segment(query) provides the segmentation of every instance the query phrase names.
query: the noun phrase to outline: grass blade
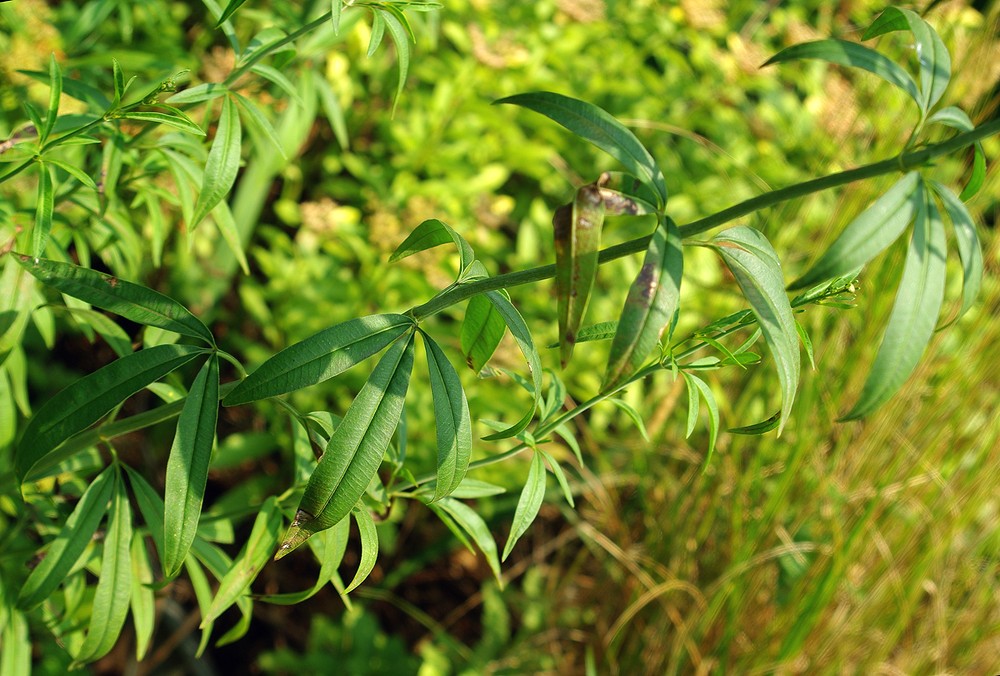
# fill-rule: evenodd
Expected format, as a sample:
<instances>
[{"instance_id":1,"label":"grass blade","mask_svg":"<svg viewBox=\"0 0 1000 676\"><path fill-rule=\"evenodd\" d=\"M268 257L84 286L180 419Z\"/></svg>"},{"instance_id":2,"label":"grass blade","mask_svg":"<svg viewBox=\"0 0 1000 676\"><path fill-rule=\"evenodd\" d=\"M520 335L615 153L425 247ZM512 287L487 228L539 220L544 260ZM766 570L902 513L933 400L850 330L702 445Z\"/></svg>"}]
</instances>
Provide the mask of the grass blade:
<instances>
[{"instance_id":1,"label":"grass blade","mask_svg":"<svg viewBox=\"0 0 1000 676\"><path fill-rule=\"evenodd\" d=\"M499 291L489 291L486 295L510 331L527 362L532 381L533 401L532 406L520 420L510 427L494 434L484 437L485 440L497 440L511 437L517 435L526 428L534 416L540 400L542 387L542 369L540 359L529 330L521 315L503 293Z\"/></svg>"},{"instance_id":2,"label":"grass blade","mask_svg":"<svg viewBox=\"0 0 1000 676\"><path fill-rule=\"evenodd\" d=\"M944 228L941 216L934 202L925 191L923 205L917 214L899 288L886 331L867 380L857 403L841 420L852 420L867 416L892 396L910 376L933 335L944 294L946 248Z\"/></svg>"},{"instance_id":3,"label":"grass blade","mask_svg":"<svg viewBox=\"0 0 1000 676\"><path fill-rule=\"evenodd\" d=\"M200 517L215 436L219 404L219 358L213 354L202 367L190 389L179 419L167 466L165 483L164 544L163 566L166 577L171 578L178 574L194 540Z\"/></svg>"},{"instance_id":4,"label":"grass blade","mask_svg":"<svg viewBox=\"0 0 1000 676\"><path fill-rule=\"evenodd\" d=\"M380 351L414 326L411 318L396 314L382 314L354 319L335 325L283 350L269 359L237 386L224 400L224 406L235 406L283 394L322 382L339 374Z\"/></svg>"},{"instance_id":5,"label":"grass blade","mask_svg":"<svg viewBox=\"0 0 1000 676\"><path fill-rule=\"evenodd\" d=\"M776 363L782 396L781 423L779 427L779 435L789 417L797 389L800 375L799 340L790 304L784 289L784 282L779 260L769 241L758 231L742 225L725 231L711 240L712 246L722 257L733 274L756 317L760 329Z\"/></svg>"},{"instance_id":6,"label":"grass blade","mask_svg":"<svg viewBox=\"0 0 1000 676\"><path fill-rule=\"evenodd\" d=\"M241 149L241 126L238 112L230 97L226 97L223 101L222 111L215 136L212 143L205 166L202 185L195 208L194 216L188 227L193 230L229 192L235 181L239 169Z\"/></svg>"},{"instance_id":7,"label":"grass blade","mask_svg":"<svg viewBox=\"0 0 1000 676\"><path fill-rule=\"evenodd\" d=\"M15 258L29 272L40 281L68 295L143 325L153 326L201 340L214 347L214 338L208 327L182 305L173 299L146 287L86 268L42 258L19 255Z\"/></svg>"},{"instance_id":8,"label":"grass blade","mask_svg":"<svg viewBox=\"0 0 1000 676\"><path fill-rule=\"evenodd\" d=\"M592 104L559 94L541 91L520 94L497 100L495 104L513 104L533 110L548 117L576 135L588 141L621 162L629 172L642 179L656 194L661 207L666 203L668 195L662 172L653 158L632 132L604 110Z\"/></svg>"},{"instance_id":9,"label":"grass blade","mask_svg":"<svg viewBox=\"0 0 1000 676\"><path fill-rule=\"evenodd\" d=\"M437 444L437 463L434 499L438 500L451 493L465 478L471 454L472 444L471 422L468 404L459 376L439 346L426 334L422 332L435 413Z\"/></svg>"},{"instance_id":10,"label":"grass blade","mask_svg":"<svg viewBox=\"0 0 1000 676\"><path fill-rule=\"evenodd\" d=\"M545 475L544 461L541 455L535 451L532 457L527 478L519 498L514 514L510 533L504 548L501 560L505 561L513 549L516 543L536 518L544 497L546 484Z\"/></svg>"},{"instance_id":11,"label":"grass blade","mask_svg":"<svg viewBox=\"0 0 1000 676\"><path fill-rule=\"evenodd\" d=\"M461 330L460 338L462 350L465 355L468 366L478 375L492 356L503 337L506 330L506 325L499 312L485 295L480 294L472 297L468 302Z\"/></svg>"},{"instance_id":12,"label":"grass blade","mask_svg":"<svg viewBox=\"0 0 1000 676\"><path fill-rule=\"evenodd\" d=\"M937 182L932 182L933 191L939 196L951 222L963 269L963 298L961 307L957 315L950 323L957 321L971 308L979 294L984 272L983 254L973 218L963 202L945 186Z\"/></svg>"},{"instance_id":13,"label":"grass blade","mask_svg":"<svg viewBox=\"0 0 1000 676\"><path fill-rule=\"evenodd\" d=\"M836 277L842 276L865 265L892 244L903 232L924 200L922 184L918 172L910 172L899 180L867 209L853 220L830 247L807 272L788 287L793 290L805 288Z\"/></svg>"},{"instance_id":14,"label":"grass blade","mask_svg":"<svg viewBox=\"0 0 1000 676\"><path fill-rule=\"evenodd\" d=\"M130 396L205 352L204 348L182 345L161 345L132 354L117 360L75 382L48 400L29 421L15 454L15 469L20 482L32 480L34 474L44 473L45 468L63 459L53 452L65 440L89 427Z\"/></svg>"}]
</instances>

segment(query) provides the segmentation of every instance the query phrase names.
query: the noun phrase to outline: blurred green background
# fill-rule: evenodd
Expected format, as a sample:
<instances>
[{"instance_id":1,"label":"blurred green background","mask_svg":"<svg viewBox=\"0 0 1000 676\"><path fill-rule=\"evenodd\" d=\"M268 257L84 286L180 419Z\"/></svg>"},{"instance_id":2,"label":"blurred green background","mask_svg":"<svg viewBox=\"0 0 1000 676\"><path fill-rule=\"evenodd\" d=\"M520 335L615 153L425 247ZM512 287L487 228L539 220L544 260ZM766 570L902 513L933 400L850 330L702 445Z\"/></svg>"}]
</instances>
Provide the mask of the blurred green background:
<instances>
[{"instance_id":1,"label":"blurred green background","mask_svg":"<svg viewBox=\"0 0 1000 676\"><path fill-rule=\"evenodd\" d=\"M721 435L715 457L704 474L705 430L685 440L686 395L667 372L631 388L624 398L644 415L649 442L615 406L600 407L573 422L587 465L574 473L578 509L566 508L553 484L540 516L504 568L504 590L426 509L407 504L378 526L383 556L348 612L332 589L297 607L257 606L249 637L195 662L197 608L183 580L164 591L152 656L135 665L129 635L93 671L139 673L453 673L993 673L1000 653L1000 426L995 413L1000 391L995 345L1000 341L996 173L991 170L985 187L969 205L980 218L987 277L979 304L956 325L938 335L906 389L866 423L835 424L860 390L890 308L903 250L895 248L863 273L854 311L813 308L799 317L815 342L817 371L805 370L794 417L781 438ZM265 81L247 80L245 92L268 110L290 155L287 163L264 144L250 143L231 204L246 242L251 275L242 275L219 237L205 225L185 242L178 213L164 205L122 204L118 213L135 234L66 206L56 219L110 269L171 294L210 320L221 345L255 366L279 349L334 323L372 312L405 310L449 283L449 259L432 253L389 266L388 254L423 218L441 218L467 238L493 274L552 262L551 213L615 162L537 115L490 102L526 90L551 90L594 102L632 127L667 174L672 217L683 224L761 192L892 155L901 148L917 117L902 96L876 79L810 62L760 70L767 57L791 43L831 36L855 41L883 6L873 2L660 2L652 0L445 0L439 12L410 14L417 40L406 86L392 114L397 65L390 47L366 57L370 23L360 10L336 40L306 42L284 71L303 99L300 106ZM23 121L22 98L46 105L48 88L18 70L44 70L51 51L79 79L109 92L112 56L145 84L188 68L190 84L221 80L232 66L232 52L201 3L96 1L67 3L16 0L0 10L0 139ZM211 510L258 500L287 486L288 424L276 406L223 411L219 456L210 479ZM927 14L952 51L955 75L944 101L967 109L976 123L996 114L1000 59L997 4L944 2ZM791 280L890 179L795 201L744 220L771 238ZM61 337L55 345L40 322L26 336L27 373L35 403L112 356L57 317ZM690 247L678 331L689 331L743 306L736 287L713 257ZM757 422L778 408L777 384L766 359L760 366L709 373L726 428ZM475 474L514 492L475 504L499 539L507 530L527 464L512 461ZM526 403L501 379L480 380L464 372L473 418L516 419ZM433 467L434 436L429 386L414 381L407 403L409 457ZM593 322L614 319L640 260L635 257L602 267L589 315ZM541 345L555 340L554 295L547 283L510 290ZM308 8L251 0L234 17L237 34L247 37L272 24L300 26ZM362 369L293 396L299 409L343 411L367 375ZM606 344L582 344L563 378L577 401L597 393ZM0 199L3 236L34 218L34 178L22 177ZM316 571L304 556L267 566L256 586L267 593L297 588ZM155 432L128 457L161 485L170 431ZM458 308L431 321L429 330L458 358ZM649 223L614 219L605 228L606 245L644 234ZM935 176L954 186L968 170L963 157L940 161ZM58 674L63 665L57 646L41 643L40 665ZM494 364L522 370L517 346L503 342ZM901 60L909 56L905 39L889 35L879 47ZM954 311L962 277L955 267L947 291ZM504 450L478 441L474 458ZM996 159L1000 143L990 138L986 156ZM152 167L131 180L156 182Z\"/></svg>"}]
</instances>

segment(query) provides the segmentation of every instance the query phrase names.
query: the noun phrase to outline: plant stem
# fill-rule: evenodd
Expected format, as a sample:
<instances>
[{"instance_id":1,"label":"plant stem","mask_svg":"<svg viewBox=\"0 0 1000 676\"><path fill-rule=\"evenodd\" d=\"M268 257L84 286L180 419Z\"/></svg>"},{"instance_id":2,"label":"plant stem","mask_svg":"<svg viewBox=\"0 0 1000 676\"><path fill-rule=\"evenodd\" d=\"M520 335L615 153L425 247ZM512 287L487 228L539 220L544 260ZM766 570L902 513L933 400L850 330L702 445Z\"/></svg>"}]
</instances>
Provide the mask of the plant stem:
<instances>
[{"instance_id":1,"label":"plant stem","mask_svg":"<svg viewBox=\"0 0 1000 676\"><path fill-rule=\"evenodd\" d=\"M290 33L282 39L259 50L255 53L241 66L230 73L223 83L226 86L233 84L236 80L252 68L258 62L262 59L285 45L294 41L303 35L317 28L332 19L332 12L328 12L311 22Z\"/></svg>"},{"instance_id":2,"label":"plant stem","mask_svg":"<svg viewBox=\"0 0 1000 676\"><path fill-rule=\"evenodd\" d=\"M960 134L948 140L885 160L811 180L762 194L718 212L680 227L681 238L687 238L704 233L718 226L754 212L780 203L854 182L896 172L904 172L924 165L933 159L966 147L982 139L1000 132L1000 118L996 118L971 131ZM508 288L555 277L555 265L546 265L500 275L455 287L410 310L413 317L420 320L475 295L503 288ZM648 246L652 236L644 236L608 248L600 252L599 264L644 251Z\"/></svg>"}]
</instances>

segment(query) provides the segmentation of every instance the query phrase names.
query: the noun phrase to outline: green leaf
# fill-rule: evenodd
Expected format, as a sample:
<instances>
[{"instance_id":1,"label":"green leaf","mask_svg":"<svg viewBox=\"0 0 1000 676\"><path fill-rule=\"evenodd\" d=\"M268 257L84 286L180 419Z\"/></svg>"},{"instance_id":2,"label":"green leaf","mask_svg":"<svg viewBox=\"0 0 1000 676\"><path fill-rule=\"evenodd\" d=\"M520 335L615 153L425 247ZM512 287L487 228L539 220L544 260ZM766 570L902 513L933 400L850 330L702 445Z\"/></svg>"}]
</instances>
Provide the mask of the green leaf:
<instances>
[{"instance_id":1,"label":"green leaf","mask_svg":"<svg viewBox=\"0 0 1000 676\"><path fill-rule=\"evenodd\" d=\"M476 545L484 555L490 568L501 587L503 583L501 576L496 544L485 522L478 513L467 505L451 497L447 497L429 506L436 512L444 512L467 533L471 536Z\"/></svg>"},{"instance_id":2,"label":"green leaf","mask_svg":"<svg viewBox=\"0 0 1000 676\"><path fill-rule=\"evenodd\" d=\"M709 413L709 445L704 464L707 468L713 456L720 426L720 417L717 403L710 387L700 378L685 371L681 371L689 390L689 398L695 389L700 397L704 400ZM693 406L695 413L695 420L697 417L697 406ZM690 411L692 407L689 406L689 428L691 419Z\"/></svg>"},{"instance_id":3,"label":"green leaf","mask_svg":"<svg viewBox=\"0 0 1000 676\"><path fill-rule=\"evenodd\" d=\"M372 19L371 34L366 56L369 58L373 56L381 43L384 36L385 26L385 22L380 11L372 9Z\"/></svg>"},{"instance_id":4,"label":"green leaf","mask_svg":"<svg viewBox=\"0 0 1000 676\"><path fill-rule=\"evenodd\" d=\"M781 412L779 411L765 420L751 425L734 428L727 430L731 433L743 435L762 435L778 427L780 420Z\"/></svg>"},{"instance_id":5,"label":"green leaf","mask_svg":"<svg viewBox=\"0 0 1000 676\"><path fill-rule=\"evenodd\" d=\"M134 532L131 547L131 562L132 566L131 587L131 612L136 635L136 660L141 661L148 651L152 638L155 622L155 595L151 586L154 582L152 569L148 557L145 540L139 533Z\"/></svg>"},{"instance_id":6,"label":"green leaf","mask_svg":"<svg viewBox=\"0 0 1000 676\"><path fill-rule=\"evenodd\" d=\"M239 169L241 148L241 126L239 116L231 98L227 97L223 101L222 111L214 138L205 164L203 180L192 222L188 224L189 229L194 229L228 193L234 184Z\"/></svg>"},{"instance_id":7,"label":"green leaf","mask_svg":"<svg viewBox=\"0 0 1000 676\"><path fill-rule=\"evenodd\" d=\"M797 320L795 323L797 332L802 346L805 350L811 366L812 370L816 370L816 366L814 356L814 350L812 341L805 329Z\"/></svg>"},{"instance_id":8,"label":"green leaf","mask_svg":"<svg viewBox=\"0 0 1000 676\"><path fill-rule=\"evenodd\" d=\"M923 111L923 102L916 83L905 70L879 52L855 43L834 39L826 39L794 45L781 51L769 59L763 66L799 59L815 59L839 65L858 68L872 73L907 93Z\"/></svg>"},{"instance_id":9,"label":"green leaf","mask_svg":"<svg viewBox=\"0 0 1000 676\"><path fill-rule=\"evenodd\" d=\"M249 266L238 229L228 203L224 200L217 203L211 211L212 218L224 241L246 276L250 274Z\"/></svg>"},{"instance_id":10,"label":"green leaf","mask_svg":"<svg viewBox=\"0 0 1000 676\"><path fill-rule=\"evenodd\" d=\"M331 0L331 21L333 29L335 35L339 34L342 13L343 5L343 0Z\"/></svg>"},{"instance_id":11,"label":"green leaf","mask_svg":"<svg viewBox=\"0 0 1000 676\"><path fill-rule=\"evenodd\" d=\"M348 593L359 586L368 576L373 569L377 559L379 546L378 535L374 521L369 510L363 507L357 507L351 512L358 526L361 546L361 554L356 574L344 591Z\"/></svg>"},{"instance_id":12,"label":"green leaf","mask_svg":"<svg viewBox=\"0 0 1000 676\"><path fill-rule=\"evenodd\" d=\"M216 82L198 84L172 95L165 101L172 104L190 104L199 103L212 100L225 95L229 90L224 84Z\"/></svg>"},{"instance_id":13,"label":"green leaf","mask_svg":"<svg viewBox=\"0 0 1000 676\"><path fill-rule=\"evenodd\" d=\"M47 158L45 163L62 169L82 183L90 189L97 190L97 186L93 179L80 168L63 161Z\"/></svg>"},{"instance_id":14,"label":"green leaf","mask_svg":"<svg viewBox=\"0 0 1000 676\"><path fill-rule=\"evenodd\" d=\"M131 111L120 114L120 119L125 119L139 121L149 122L166 125L180 130L200 136L206 136L205 132L191 119L179 111L171 114L149 111Z\"/></svg>"},{"instance_id":15,"label":"green leaf","mask_svg":"<svg viewBox=\"0 0 1000 676\"><path fill-rule=\"evenodd\" d=\"M644 183L654 190L658 198L659 206L666 204L668 194L662 172L653 158L632 132L604 110L592 104L552 92L530 92L499 99L495 104L513 104L528 108L548 117L576 135L590 142L622 163L629 172L642 179Z\"/></svg>"},{"instance_id":16,"label":"green leaf","mask_svg":"<svg viewBox=\"0 0 1000 676\"><path fill-rule=\"evenodd\" d=\"M385 26L395 46L398 69L398 80L391 114L394 115L396 107L402 94L408 72L410 59L410 41L412 37L406 18L401 11L389 4L380 7Z\"/></svg>"},{"instance_id":17,"label":"green leaf","mask_svg":"<svg viewBox=\"0 0 1000 676\"><path fill-rule=\"evenodd\" d=\"M449 494L463 481L468 467L472 446L471 420L467 401L459 376L439 346L425 333L421 332L424 342L434 407L437 443L437 467L434 499L437 500Z\"/></svg>"},{"instance_id":18,"label":"green leaf","mask_svg":"<svg viewBox=\"0 0 1000 676\"><path fill-rule=\"evenodd\" d=\"M547 463L550 470L556 478L559 484L565 498L570 507L575 507L575 504L571 489L562 468L552 455L539 448L535 451L541 455Z\"/></svg>"},{"instance_id":19,"label":"green leaf","mask_svg":"<svg viewBox=\"0 0 1000 676\"><path fill-rule=\"evenodd\" d=\"M297 104L301 105L303 102L299 93L292 81L279 70L273 67L258 63L252 66L250 71L262 77L278 87L291 99Z\"/></svg>"},{"instance_id":20,"label":"green leaf","mask_svg":"<svg viewBox=\"0 0 1000 676\"><path fill-rule=\"evenodd\" d=\"M117 59L112 58L113 74L114 98L112 106L112 110L117 109L120 105L126 89L123 72Z\"/></svg>"},{"instance_id":21,"label":"green leaf","mask_svg":"<svg viewBox=\"0 0 1000 676\"><path fill-rule=\"evenodd\" d=\"M62 73L54 53L50 54L49 75L50 97L47 113L44 126L38 129L39 139L39 144L44 145L53 129L58 115L59 104L61 100L63 83Z\"/></svg>"},{"instance_id":22,"label":"green leaf","mask_svg":"<svg viewBox=\"0 0 1000 676\"><path fill-rule=\"evenodd\" d=\"M283 159L287 159L286 155L276 131L271 123L255 103L237 92L234 92L233 95L236 102L246 115L246 121L250 122L249 129L255 130L265 138L274 148Z\"/></svg>"},{"instance_id":23,"label":"green leaf","mask_svg":"<svg viewBox=\"0 0 1000 676\"><path fill-rule=\"evenodd\" d=\"M472 297L468 302L461 330L460 338L462 350L465 355L468 366L478 375L492 356L504 335L507 326L499 312L485 295L481 294Z\"/></svg>"},{"instance_id":24,"label":"green leaf","mask_svg":"<svg viewBox=\"0 0 1000 676\"><path fill-rule=\"evenodd\" d=\"M699 411L700 403L699 390L689 378L695 378L685 371L682 371L687 386L686 388L688 400L687 418L685 438L689 438L696 428L699 417Z\"/></svg>"},{"instance_id":25,"label":"green leaf","mask_svg":"<svg viewBox=\"0 0 1000 676\"><path fill-rule=\"evenodd\" d=\"M294 605L310 598L323 589L327 583L334 582L339 592L343 592L344 588L334 581L339 580L337 571L346 551L349 537L349 521L345 519L333 527L325 531L316 537L310 538L307 543L320 563L320 570L316 581L312 587L302 591L263 595L257 598L267 603L282 605Z\"/></svg>"},{"instance_id":26,"label":"green leaf","mask_svg":"<svg viewBox=\"0 0 1000 676\"><path fill-rule=\"evenodd\" d=\"M318 77L315 82L319 99L335 137L342 149L347 150L349 146L349 139L343 110L338 98L326 78Z\"/></svg>"},{"instance_id":27,"label":"green leaf","mask_svg":"<svg viewBox=\"0 0 1000 676\"><path fill-rule=\"evenodd\" d=\"M231 0L223 11L216 24L215 27L218 28L230 18L247 0Z\"/></svg>"},{"instance_id":28,"label":"green leaf","mask_svg":"<svg viewBox=\"0 0 1000 676\"><path fill-rule=\"evenodd\" d=\"M86 429L130 396L205 352L203 348L181 345L163 345L140 351L117 360L75 382L48 400L29 421L15 454L16 475L21 482L29 481L50 467L65 459L58 451L59 444L73 435Z\"/></svg>"},{"instance_id":29,"label":"green leaf","mask_svg":"<svg viewBox=\"0 0 1000 676\"><path fill-rule=\"evenodd\" d=\"M780 433L789 417L800 377L800 359L798 337L790 304L784 289L784 282L778 257L768 240L758 231L742 225L725 231L712 239L711 244L722 257L732 272L758 320L758 324L775 360L782 393L782 401Z\"/></svg>"},{"instance_id":30,"label":"green leaf","mask_svg":"<svg viewBox=\"0 0 1000 676\"><path fill-rule=\"evenodd\" d=\"M608 215L639 215L656 214L657 195L636 177L623 172L604 172L599 181L600 193Z\"/></svg>"},{"instance_id":31,"label":"green leaf","mask_svg":"<svg viewBox=\"0 0 1000 676\"><path fill-rule=\"evenodd\" d=\"M46 162L38 161L39 178L36 202L36 209L35 222L32 229L31 248L36 255L44 255L53 223L54 197L54 189L52 171Z\"/></svg>"},{"instance_id":32,"label":"green leaf","mask_svg":"<svg viewBox=\"0 0 1000 676\"><path fill-rule=\"evenodd\" d=\"M190 389L180 416L167 464L164 494L165 498L164 549L163 567L165 575L170 579L178 574L195 538L201 513L215 436L219 404L219 365L217 355L213 354L202 367Z\"/></svg>"},{"instance_id":33,"label":"green leaf","mask_svg":"<svg viewBox=\"0 0 1000 676\"><path fill-rule=\"evenodd\" d=\"M599 191L599 181L594 184L583 186L577 191L572 205L563 206L556 210L553 220L556 267L555 285L558 302L558 316L561 347L561 362L563 369L568 364L575 346L576 336L584 317L597 272L602 228L605 212L604 202Z\"/></svg>"},{"instance_id":34,"label":"green leaf","mask_svg":"<svg viewBox=\"0 0 1000 676\"><path fill-rule=\"evenodd\" d=\"M607 401L609 401L624 412L629 417L640 433L643 439L648 443L651 441L641 416L636 409L622 399L616 398L612 398Z\"/></svg>"},{"instance_id":35,"label":"green leaf","mask_svg":"<svg viewBox=\"0 0 1000 676\"><path fill-rule=\"evenodd\" d=\"M607 391L620 384L638 370L658 343L663 332L677 312L683 268L683 256L679 231L673 220L666 216L660 222L652 237L642 266L628 293L611 347L602 390Z\"/></svg>"},{"instance_id":36,"label":"green leaf","mask_svg":"<svg viewBox=\"0 0 1000 676\"><path fill-rule=\"evenodd\" d=\"M118 640L128 612L131 592L131 556L130 552L132 533L131 509L121 476L115 472L114 492L108 526L104 541L104 550L99 577L92 606L89 627L86 638L74 657L77 663L93 662L108 653Z\"/></svg>"},{"instance_id":37,"label":"green leaf","mask_svg":"<svg viewBox=\"0 0 1000 676\"><path fill-rule=\"evenodd\" d=\"M2 634L0 634L0 645L4 645L4 650L0 651L0 673L7 674L30 674L32 667L32 647L33 643L29 634L28 622L23 613L12 609L2 625Z\"/></svg>"},{"instance_id":38,"label":"green leaf","mask_svg":"<svg viewBox=\"0 0 1000 676\"><path fill-rule=\"evenodd\" d=\"M924 200L916 216L914 229L909 245L900 284L887 328L870 373L857 403L841 420L854 420L868 415L891 397L908 378L915 368L933 335L944 294L946 245L943 222L933 199L924 191Z\"/></svg>"},{"instance_id":39,"label":"green leaf","mask_svg":"<svg viewBox=\"0 0 1000 676\"><path fill-rule=\"evenodd\" d=\"M69 572L83 554L107 511L115 486L116 475L113 467L108 467L87 488L59 533L46 550L44 558L32 571L20 589L17 604L19 608L30 610L48 598L65 579Z\"/></svg>"},{"instance_id":40,"label":"green leaf","mask_svg":"<svg viewBox=\"0 0 1000 676\"><path fill-rule=\"evenodd\" d=\"M920 67L921 108L926 112L938 102L946 89L951 77L951 65L950 56L947 49L936 31L916 13L910 10L888 6L863 35L861 40L867 40L893 31L910 29L915 39L915 47Z\"/></svg>"},{"instance_id":41,"label":"green leaf","mask_svg":"<svg viewBox=\"0 0 1000 676\"><path fill-rule=\"evenodd\" d=\"M294 519L275 558L281 559L311 535L334 525L348 515L363 495L379 467L400 418L413 364L413 337L412 332L406 339L395 343L381 359L331 437L323 456L310 478Z\"/></svg>"},{"instance_id":42,"label":"green leaf","mask_svg":"<svg viewBox=\"0 0 1000 676\"><path fill-rule=\"evenodd\" d=\"M850 223L832 245L808 271L788 287L793 290L805 288L848 273L865 265L892 244L903 232L924 200L923 187L918 171L907 174L894 184L890 189Z\"/></svg>"},{"instance_id":43,"label":"green leaf","mask_svg":"<svg viewBox=\"0 0 1000 676\"><path fill-rule=\"evenodd\" d=\"M279 539L282 525L282 515L276 499L273 495L264 502L254 522L250 536L239 554L220 581L219 587L210 607L203 617L201 625L203 627L212 622L246 593L255 578L270 558Z\"/></svg>"},{"instance_id":44,"label":"green leaf","mask_svg":"<svg viewBox=\"0 0 1000 676\"><path fill-rule=\"evenodd\" d=\"M963 269L963 298L961 307L957 315L950 323L957 321L971 308L980 292L984 270L983 254L973 218L963 202L944 185L935 181L931 183L934 192L938 195L951 222Z\"/></svg>"},{"instance_id":45,"label":"green leaf","mask_svg":"<svg viewBox=\"0 0 1000 676\"><path fill-rule=\"evenodd\" d=\"M511 530L504 548L501 561L505 561L513 549L516 543L536 518L544 497L546 484L544 462L542 457L539 453L535 452L532 457L527 478L519 498L512 521Z\"/></svg>"},{"instance_id":46,"label":"green leaf","mask_svg":"<svg viewBox=\"0 0 1000 676\"><path fill-rule=\"evenodd\" d=\"M979 191L985 181L986 169L985 154L981 142L977 141L974 145L973 168L969 182L960 195L961 201L967 201ZM928 118L929 123L939 123L965 132L973 130L974 126L968 115L960 109L954 106L950 106L941 109Z\"/></svg>"},{"instance_id":47,"label":"green leaf","mask_svg":"<svg viewBox=\"0 0 1000 676\"><path fill-rule=\"evenodd\" d=\"M210 330L188 310L175 300L146 287L86 268L42 258L16 255L18 262L38 280L68 295L143 325L152 326L195 338L214 346L214 338Z\"/></svg>"},{"instance_id":48,"label":"green leaf","mask_svg":"<svg viewBox=\"0 0 1000 676\"><path fill-rule=\"evenodd\" d=\"M518 434L526 428L534 416L540 400L542 387L542 369L540 359L529 330L520 314L504 294L499 291L490 291L485 294L498 312L514 338L527 362L532 381L533 402L531 407L521 419L506 429L483 438L489 441L509 438Z\"/></svg>"},{"instance_id":49,"label":"green leaf","mask_svg":"<svg viewBox=\"0 0 1000 676\"><path fill-rule=\"evenodd\" d=\"M224 400L224 406L234 406L283 394L322 382L339 374L380 351L413 327L412 318L396 314L382 314L354 319L327 328L300 342L286 348L269 359L237 386Z\"/></svg>"},{"instance_id":50,"label":"green leaf","mask_svg":"<svg viewBox=\"0 0 1000 676\"><path fill-rule=\"evenodd\" d=\"M500 486L486 482L467 477L450 493L450 497L464 499L475 499L497 495L505 493L506 489ZM427 488L435 488L432 482Z\"/></svg>"},{"instance_id":51,"label":"green leaf","mask_svg":"<svg viewBox=\"0 0 1000 676\"><path fill-rule=\"evenodd\" d=\"M452 243L457 247L460 255L459 275L467 269L476 258L471 246L463 237L447 224L437 219L429 219L424 221L398 246L389 259L390 263L443 244Z\"/></svg>"}]
</instances>

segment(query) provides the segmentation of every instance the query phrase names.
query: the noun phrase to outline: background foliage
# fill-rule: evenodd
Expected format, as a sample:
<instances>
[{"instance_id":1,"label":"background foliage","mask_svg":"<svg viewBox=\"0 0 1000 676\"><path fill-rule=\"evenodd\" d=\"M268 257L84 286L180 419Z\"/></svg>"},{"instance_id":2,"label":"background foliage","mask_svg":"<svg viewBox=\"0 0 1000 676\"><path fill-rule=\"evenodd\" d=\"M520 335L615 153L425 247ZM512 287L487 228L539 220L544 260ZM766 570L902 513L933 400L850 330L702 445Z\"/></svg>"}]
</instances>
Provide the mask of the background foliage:
<instances>
[{"instance_id":1,"label":"background foliage","mask_svg":"<svg viewBox=\"0 0 1000 676\"><path fill-rule=\"evenodd\" d=\"M865 423L832 424L860 388L884 321L903 256L899 247L864 273L853 312L812 311L800 317L815 338L817 373L805 369L799 399L781 439L721 434L712 464L702 473L707 432L684 438L684 389L664 373L628 389L624 399L646 417L643 435L623 409L606 405L573 422L587 465L574 481L576 510L558 501L558 486L504 567L502 592L485 567L419 505L399 506L377 525L382 556L348 612L332 587L298 607L257 605L249 636L233 646L211 647L199 669L239 663L279 674L352 659L373 673L521 671L579 672L590 662L600 671L874 671L986 673L1000 650L1000 533L995 489L1000 430L993 414L999 378L990 348L999 337L1000 287L989 273L977 307L937 339L903 392ZM389 254L420 221L434 217L455 226L496 274L552 260L551 212L613 162L544 119L491 101L527 90L556 90L597 104L627 122L661 163L671 193L670 214L681 224L777 186L891 155L905 142L906 100L876 80L813 63L759 70L760 63L788 44L830 35L854 40L882 6L867 2L831 3L487 2L452 2L435 13L410 15L417 40L403 94L396 100L398 57L389 46L367 57L371 23L361 19L303 47L283 73L303 104L292 105L280 79L248 78L245 93L267 109L289 161L250 128L232 207L237 235L244 240L247 276L215 226L180 232L181 210L169 202L112 204L100 219L86 202L65 204L53 215L99 266L174 296L207 322L222 345L253 368L280 349L344 319L407 307L451 282L450 264L432 251L386 266ZM225 79L233 54L202 4L161 2L44 3L19 0L1 9L0 138L16 134L24 98L45 109L49 88L20 70L47 72L50 53L79 80L112 92L111 58L144 89L185 68L189 86ZM232 555L251 533L252 513L289 482L291 431L280 409L266 401L256 408L223 409L205 506L211 515L249 511L235 532L211 534ZM0 400L4 447L33 406L115 357L111 347L53 308L35 312L24 334L24 359L8 359ZM981 119L995 115L997 9L955 2L938 5L928 16L952 51L957 75L945 98ZM889 181L871 181L800 200L746 219L772 239L792 279ZM168 661L185 663L198 647L196 589L182 577L156 595L157 629L141 672ZM777 407L773 374L752 368L707 375L729 427L762 419ZM715 257L687 251L685 331L743 306ZM434 467L433 407L429 385L414 378L407 402L407 454ZM162 487L172 426L125 438L116 451L158 488ZM491 466L475 476L516 490L475 504L498 537L509 526L528 463ZM290 396L298 410L345 410L367 377L358 370ZM35 219L35 177L26 175L2 186L0 242ZM473 417L517 419L524 405L498 377L466 386ZM266 566L254 589L264 594L297 589L316 574L307 556ZM564 376L570 392L597 390L607 347L581 344ZM556 340L550 286L511 294L536 335ZM980 215L987 273L997 270L996 178L993 172L971 206ZM234 16L234 28L244 38L277 21L301 22L298 10L251 1ZM27 573L16 568L33 545L9 529L20 508L4 497L4 588ZM75 618L32 617L36 668L60 673L65 657L43 625ZM125 152L119 181L156 186L156 160ZM596 283L606 289L638 272L638 257L604 265ZM95 669L113 671L135 662L135 641L129 633ZM621 218L605 227L605 245L643 234ZM504 341L492 365L521 369L517 345ZM67 512L86 483L61 485L53 506ZM595 294L590 316L617 316L619 299ZM434 328L458 350L458 324L446 313ZM38 289L2 298L5 308L42 298ZM115 167L106 159L85 169L100 181ZM961 176L961 160L947 158L936 171ZM344 568L354 570L360 548L352 539ZM905 43L886 39L882 47L905 57ZM178 134L166 146L197 154ZM948 298L957 298L960 274L951 271ZM155 394L144 393L128 405L143 410ZM227 630L239 617L231 610L217 621ZM476 423L474 439L492 431Z\"/></svg>"}]
</instances>

